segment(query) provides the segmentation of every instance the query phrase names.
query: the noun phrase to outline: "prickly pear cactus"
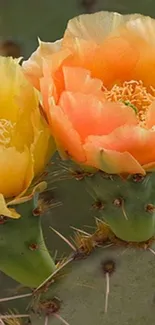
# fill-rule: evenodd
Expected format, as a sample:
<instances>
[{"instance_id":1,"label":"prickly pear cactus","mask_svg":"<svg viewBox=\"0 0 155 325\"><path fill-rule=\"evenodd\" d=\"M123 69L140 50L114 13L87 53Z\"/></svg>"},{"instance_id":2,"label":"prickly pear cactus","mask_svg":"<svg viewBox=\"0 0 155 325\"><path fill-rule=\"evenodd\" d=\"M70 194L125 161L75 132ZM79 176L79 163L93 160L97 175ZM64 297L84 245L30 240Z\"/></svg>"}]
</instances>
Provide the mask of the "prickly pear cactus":
<instances>
[{"instance_id":1,"label":"prickly pear cactus","mask_svg":"<svg viewBox=\"0 0 155 325\"><path fill-rule=\"evenodd\" d=\"M97 220L95 233L91 234L84 232L76 232L74 235L74 243L67 242L72 246L72 252L69 257L58 263L55 271L37 288L28 294L16 297L19 299L29 299L27 311L27 318L31 324L43 325L72 324L98 324L105 323L109 325L114 324L139 324L137 325L153 324L154 318L154 256L153 243L154 239L146 242L137 243L133 242L126 242L118 239L104 222ZM15 320L18 315L14 315ZM13 304L16 305L16 299Z\"/></svg>"},{"instance_id":2,"label":"prickly pear cactus","mask_svg":"<svg viewBox=\"0 0 155 325\"><path fill-rule=\"evenodd\" d=\"M11 219L1 215L0 228L0 270L2 271L24 285L30 287L35 287L41 283L55 268L55 265L53 260L50 256L48 251L45 245L41 225L41 211L38 204L38 193L36 193L25 202L16 205L16 211L21 214L21 218L17 219Z\"/></svg>"},{"instance_id":3,"label":"prickly pear cactus","mask_svg":"<svg viewBox=\"0 0 155 325\"><path fill-rule=\"evenodd\" d=\"M119 238L126 241L132 241L139 242L149 240L155 233L155 197L154 193L155 173L149 173L144 177L141 175L130 175L126 178L122 178L118 175L112 175L101 172L85 177L86 185L88 190L95 200L96 209L98 208L102 217L109 225L112 230L116 235Z\"/></svg>"}]
</instances>

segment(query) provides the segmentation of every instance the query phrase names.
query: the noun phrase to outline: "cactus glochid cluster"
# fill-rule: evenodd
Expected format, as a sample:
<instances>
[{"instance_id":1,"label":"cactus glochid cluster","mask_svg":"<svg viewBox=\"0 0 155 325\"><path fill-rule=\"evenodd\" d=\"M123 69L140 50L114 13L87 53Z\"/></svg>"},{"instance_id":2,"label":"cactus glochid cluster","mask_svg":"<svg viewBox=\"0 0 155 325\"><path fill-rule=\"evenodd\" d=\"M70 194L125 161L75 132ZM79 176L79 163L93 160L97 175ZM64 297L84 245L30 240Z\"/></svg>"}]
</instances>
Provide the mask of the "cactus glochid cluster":
<instances>
[{"instance_id":1,"label":"cactus glochid cluster","mask_svg":"<svg viewBox=\"0 0 155 325\"><path fill-rule=\"evenodd\" d=\"M0 58L1 72L5 79L7 92L2 88L0 99L0 133L2 164L0 160L0 270L30 290L21 295L0 299L7 313L0 314L0 322L8 324L26 324L43 325L57 325L61 323L68 325L93 324L119 325L130 324L146 325L154 323L154 297L155 253L154 249L155 233L155 129L155 78L153 73L155 64L154 45L154 32L155 22L152 18L139 15L122 15L115 13L100 12L90 15L83 15L70 20L68 24L62 40L53 43L39 42L39 46L35 53L19 67L19 63L9 58ZM60 223L67 235L55 229L56 217L49 219L56 241L61 239L69 249L62 258L58 255L53 258L45 244L40 217L44 214L40 198L45 192L46 185L49 190L54 176L65 180L56 184L61 189L63 218ZM93 199L92 205L87 208L88 216L82 215L82 228L79 217L74 229L74 217L76 207L85 209L88 197ZM43 174L45 168L55 168L49 161L56 149L64 163L60 162L60 158L55 158L56 168L61 169L62 178L58 170ZM8 314L10 309L18 299L23 299L23 304L19 304L18 313ZM72 211L72 185L77 189ZM9 98L10 111L5 110L5 97ZM96 223L92 225L91 212L95 213ZM83 204L78 197L78 190L83 193ZM69 210L66 214L66 204L69 197ZM52 248L59 250L52 239ZM66 195L69 186L71 191Z\"/></svg>"}]
</instances>

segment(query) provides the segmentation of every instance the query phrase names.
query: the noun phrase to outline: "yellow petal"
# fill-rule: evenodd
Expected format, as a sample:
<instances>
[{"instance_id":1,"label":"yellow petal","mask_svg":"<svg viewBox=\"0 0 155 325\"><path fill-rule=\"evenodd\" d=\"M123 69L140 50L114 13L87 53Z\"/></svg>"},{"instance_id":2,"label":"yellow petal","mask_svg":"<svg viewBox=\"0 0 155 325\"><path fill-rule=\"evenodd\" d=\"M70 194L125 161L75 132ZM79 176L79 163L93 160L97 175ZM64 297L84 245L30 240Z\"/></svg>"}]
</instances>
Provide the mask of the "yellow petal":
<instances>
[{"instance_id":1,"label":"yellow petal","mask_svg":"<svg viewBox=\"0 0 155 325\"><path fill-rule=\"evenodd\" d=\"M7 207L6 203L2 194L0 194L0 214L1 216L5 216L11 218L17 219L21 216L13 209L11 209L7 208Z\"/></svg>"},{"instance_id":2,"label":"yellow petal","mask_svg":"<svg viewBox=\"0 0 155 325\"><path fill-rule=\"evenodd\" d=\"M67 45L67 41L73 39L78 38L83 39L89 41L94 41L97 43L101 43L104 39L107 36L112 32L114 31L124 23L137 17L141 17L142 16L137 14L127 15L122 15L118 13L112 12L101 11L96 13L90 14L81 15L72 19L68 22L67 28L64 37L63 44Z\"/></svg>"},{"instance_id":3,"label":"yellow petal","mask_svg":"<svg viewBox=\"0 0 155 325\"><path fill-rule=\"evenodd\" d=\"M34 130L34 141L31 147L31 151L33 155L34 161L34 174L37 175L42 172L48 162L50 158L54 153L56 149L54 140L51 135L50 130L46 122L41 116L37 110L36 110L32 116L32 123Z\"/></svg>"},{"instance_id":4,"label":"yellow petal","mask_svg":"<svg viewBox=\"0 0 155 325\"><path fill-rule=\"evenodd\" d=\"M10 201L8 201L7 206L14 205L16 205L21 204L30 200L31 200L36 193L42 193L47 187L47 183L44 181L41 182L34 186L32 185L28 191L28 193L25 193L27 194L21 197L19 196L14 199Z\"/></svg>"},{"instance_id":5,"label":"yellow petal","mask_svg":"<svg viewBox=\"0 0 155 325\"><path fill-rule=\"evenodd\" d=\"M33 165L32 156L30 152L27 147L23 152L18 152L15 147L6 148L2 146L0 146L0 158L1 156L0 163L0 193L1 193L6 197L11 197L16 196L20 193L24 192L29 186L32 180L33 176Z\"/></svg>"}]
</instances>

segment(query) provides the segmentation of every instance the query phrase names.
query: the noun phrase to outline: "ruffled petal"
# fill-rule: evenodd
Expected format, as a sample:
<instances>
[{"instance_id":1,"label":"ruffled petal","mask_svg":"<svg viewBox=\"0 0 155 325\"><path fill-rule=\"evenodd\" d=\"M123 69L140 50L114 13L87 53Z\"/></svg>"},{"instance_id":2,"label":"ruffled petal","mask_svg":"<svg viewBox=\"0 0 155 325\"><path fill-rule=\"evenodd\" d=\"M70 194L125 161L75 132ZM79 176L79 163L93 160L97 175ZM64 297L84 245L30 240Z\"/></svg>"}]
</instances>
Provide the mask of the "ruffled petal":
<instances>
[{"instance_id":1,"label":"ruffled petal","mask_svg":"<svg viewBox=\"0 0 155 325\"><path fill-rule=\"evenodd\" d=\"M131 107L124 105L123 103L117 102L116 103L108 102L103 103L96 97L92 95L87 95L80 93L63 92L60 99L59 104L77 132L78 132L83 143L85 138L90 135L103 135L108 134L120 126L125 124L132 125L136 125L138 122L136 115L134 111Z\"/></svg>"},{"instance_id":2,"label":"ruffled petal","mask_svg":"<svg viewBox=\"0 0 155 325\"><path fill-rule=\"evenodd\" d=\"M137 126L125 126L119 128L115 130L110 134L106 136L102 136L98 137L92 136L88 137L86 143L91 143L96 147L98 147L98 150L105 149L115 151L122 153L127 152L138 161L141 166L142 164L142 166L155 161L155 131L147 130Z\"/></svg>"},{"instance_id":3,"label":"ruffled petal","mask_svg":"<svg viewBox=\"0 0 155 325\"><path fill-rule=\"evenodd\" d=\"M122 38L123 37L130 39L131 41L135 46L139 52L139 58L135 67L132 74L132 79L137 80L142 80L146 87L151 85L155 88L155 31L155 20L149 17L142 16L140 17L135 19L128 22L125 27L124 29L120 30L120 34Z\"/></svg>"},{"instance_id":4,"label":"ruffled petal","mask_svg":"<svg viewBox=\"0 0 155 325\"><path fill-rule=\"evenodd\" d=\"M85 69L78 67L74 67L64 66L63 69L64 80L65 88L66 91L75 92L79 92L87 94L93 94L101 98L105 98L104 97L102 89L103 84L101 80L97 79L91 78L91 72Z\"/></svg>"},{"instance_id":5,"label":"ruffled petal","mask_svg":"<svg viewBox=\"0 0 155 325\"><path fill-rule=\"evenodd\" d=\"M66 64L70 66L79 66L86 69L91 71L92 77L96 78L101 79L106 87L112 87L114 83L122 82L126 80L130 80L133 72L135 68L140 56L139 51L135 46L135 42L123 36L117 35L110 35L99 45L92 41L87 41L80 39L75 39L73 44L70 47L70 51L72 51L73 55L67 59Z\"/></svg>"},{"instance_id":6,"label":"ruffled petal","mask_svg":"<svg viewBox=\"0 0 155 325\"><path fill-rule=\"evenodd\" d=\"M111 33L114 31L124 23L137 17L142 17L142 16L138 14L126 15L122 15L118 13L114 12L101 11L96 13L90 14L81 15L70 20L69 20L66 31L65 31L63 43L67 44L67 41L71 41L73 39L78 38L83 39L89 41L94 41L97 43L101 43L105 37L106 37Z\"/></svg>"},{"instance_id":7,"label":"ruffled petal","mask_svg":"<svg viewBox=\"0 0 155 325\"><path fill-rule=\"evenodd\" d=\"M40 88L40 78L42 78L44 74L43 67L43 61L44 63L45 61L48 66L49 72L51 74L59 68L62 63L70 54L70 53L69 49L61 49L61 40L60 40L53 43L47 42L43 42L39 41L39 46L37 49L26 62L25 60L22 65L24 74L33 85L33 86L39 90Z\"/></svg>"},{"instance_id":8,"label":"ruffled petal","mask_svg":"<svg viewBox=\"0 0 155 325\"><path fill-rule=\"evenodd\" d=\"M85 156L80 137L76 131L73 127L67 116L64 113L61 108L57 106L51 105L49 122L51 126L52 133L54 137L59 151L62 157L69 156L70 156L77 161L81 163L85 162Z\"/></svg>"},{"instance_id":9,"label":"ruffled petal","mask_svg":"<svg viewBox=\"0 0 155 325\"><path fill-rule=\"evenodd\" d=\"M95 167L107 173L114 174L123 174L125 173L134 174L136 173L145 174L145 170L142 167L130 153L126 152L121 153L113 150L109 150L96 146L93 142L89 142L84 145L87 159L87 164L91 166Z\"/></svg>"}]
</instances>

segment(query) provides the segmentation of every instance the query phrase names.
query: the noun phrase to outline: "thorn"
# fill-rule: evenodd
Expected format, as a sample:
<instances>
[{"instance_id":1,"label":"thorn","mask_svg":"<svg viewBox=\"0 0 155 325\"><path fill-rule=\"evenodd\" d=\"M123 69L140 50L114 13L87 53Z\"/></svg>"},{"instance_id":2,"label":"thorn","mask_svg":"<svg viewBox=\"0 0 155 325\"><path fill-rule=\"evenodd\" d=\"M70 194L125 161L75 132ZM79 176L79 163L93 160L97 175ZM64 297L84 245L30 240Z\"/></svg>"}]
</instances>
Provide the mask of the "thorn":
<instances>
[{"instance_id":1,"label":"thorn","mask_svg":"<svg viewBox=\"0 0 155 325\"><path fill-rule=\"evenodd\" d=\"M0 303L6 301L8 301L18 299L24 298L32 296L32 293L28 293L28 294L19 295L5 298L1 298L0 301Z\"/></svg>"},{"instance_id":2,"label":"thorn","mask_svg":"<svg viewBox=\"0 0 155 325\"><path fill-rule=\"evenodd\" d=\"M109 244L104 246L101 245L102 248L104 249L108 248L112 246L114 246L114 244L112 243Z\"/></svg>"},{"instance_id":3,"label":"thorn","mask_svg":"<svg viewBox=\"0 0 155 325\"><path fill-rule=\"evenodd\" d=\"M67 261L64 262L64 264L60 265L61 266L57 268L51 275L36 288L33 292L34 295L38 290L39 290L51 280L60 270L71 262L73 261L74 257L70 257Z\"/></svg>"},{"instance_id":4,"label":"thorn","mask_svg":"<svg viewBox=\"0 0 155 325\"><path fill-rule=\"evenodd\" d=\"M55 313L54 316L58 319L65 325L71 325L66 321L59 315Z\"/></svg>"},{"instance_id":5,"label":"thorn","mask_svg":"<svg viewBox=\"0 0 155 325\"><path fill-rule=\"evenodd\" d=\"M60 233L56 230L50 226L50 229L55 233L63 240L72 248L72 250L76 251L76 249L74 245L66 238Z\"/></svg>"},{"instance_id":6,"label":"thorn","mask_svg":"<svg viewBox=\"0 0 155 325\"><path fill-rule=\"evenodd\" d=\"M48 325L48 323L49 317L47 316L46 315L44 325Z\"/></svg>"},{"instance_id":7,"label":"thorn","mask_svg":"<svg viewBox=\"0 0 155 325\"><path fill-rule=\"evenodd\" d=\"M122 201L122 211L124 216L127 221L128 221L128 219L127 215L125 211L124 205L124 201Z\"/></svg>"},{"instance_id":8,"label":"thorn","mask_svg":"<svg viewBox=\"0 0 155 325\"><path fill-rule=\"evenodd\" d=\"M110 273L106 272L106 288L105 303L105 308L104 312L107 313L108 307L108 302L110 290L110 279L109 274Z\"/></svg>"},{"instance_id":9,"label":"thorn","mask_svg":"<svg viewBox=\"0 0 155 325\"><path fill-rule=\"evenodd\" d=\"M153 249L149 248L148 249L151 253L155 255L155 251Z\"/></svg>"},{"instance_id":10,"label":"thorn","mask_svg":"<svg viewBox=\"0 0 155 325\"><path fill-rule=\"evenodd\" d=\"M0 325L5 325L2 319L0 319Z\"/></svg>"},{"instance_id":11,"label":"thorn","mask_svg":"<svg viewBox=\"0 0 155 325\"><path fill-rule=\"evenodd\" d=\"M77 228L73 226L70 226L72 229L81 233L82 233L87 236L90 236L91 234L87 232Z\"/></svg>"},{"instance_id":12,"label":"thorn","mask_svg":"<svg viewBox=\"0 0 155 325\"><path fill-rule=\"evenodd\" d=\"M10 319L17 318L28 318L31 316L28 314L13 314L9 315L0 315L0 320Z\"/></svg>"}]
</instances>

